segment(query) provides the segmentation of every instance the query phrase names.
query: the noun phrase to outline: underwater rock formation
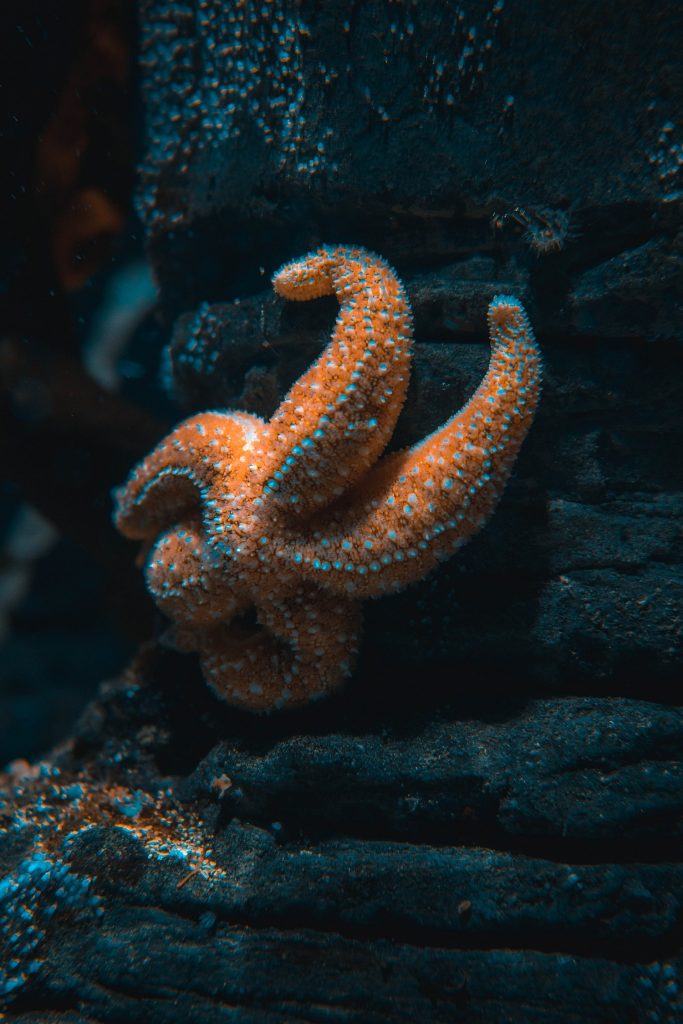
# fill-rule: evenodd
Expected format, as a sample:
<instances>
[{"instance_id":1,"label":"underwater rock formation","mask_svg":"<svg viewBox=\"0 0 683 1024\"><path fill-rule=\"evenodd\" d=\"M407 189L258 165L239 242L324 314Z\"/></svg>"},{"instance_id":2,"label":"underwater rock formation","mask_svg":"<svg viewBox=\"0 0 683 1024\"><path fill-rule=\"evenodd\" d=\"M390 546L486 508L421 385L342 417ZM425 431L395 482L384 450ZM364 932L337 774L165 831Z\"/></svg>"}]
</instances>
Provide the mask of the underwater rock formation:
<instances>
[{"instance_id":1,"label":"underwater rock formation","mask_svg":"<svg viewBox=\"0 0 683 1024\"><path fill-rule=\"evenodd\" d=\"M187 415L219 404L268 417L323 346L336 310L328 298L296 309L271 295L266 284L278 265L330 239L381 251L402 275L415 316L414 376L392 444L410 445L448 418L482 378L488 353L480 327L493 294L517 294L544 343L544 401L495 518L459 556L412 590L371 607L355 673L342 692L315 706L265 721L229 708L204 686L196 659L150 642L125 677L104 687L62 747L33 766L16 762L2 779L0 814L0 961L18 959L2 1011L13 1024L127 1021L365 1022L457 1020L501 1024L678 1022L682 1011L683 718L678 687L683 629L681 288L680 172L683 14L678 4L510 3L312 3L143 0L140 5L145 138L138 202L160 286L159 325L166 385ZM63 871L74 905L26 938L16 920L16 888L35 856Z\"/></svg>"},{"instance_id":2,"label":"underwater rock formation","mask_svg":"<svg viewBox=\"0 0 683 1024\"><path fill-rule=\"evenodd\" d=\"M680 760L683 720L678 710L635 700L588 698L547 699L500 707L497 721L471 703L466 720L414 720L410 735L401 734L401 716L388 714L364 725L337 704L343 732L317 718L290 722L290 729L245 739L246 714L236 720L206 704L194 707L198 720L192 728L176 706L197 680L171 691L168 682L173 665L146 663L142 685L133 676L106 688L76 729L71 746L33 768L18 763L2 780L0 918L1 963L14 957L9 1020L29 1022L31 1005L47 1007L77 1002L78 1011L40 1020L247 1020L404 1020L559 1021L676 1020L680 1010L678 945L683 907L683 778ZM19 891L38 921L15 914ZM47 892L44 902L27 896L37 885ZM197 764L180 778L185 757ZM64 878L57 896L50 886Z\"/></svg>"}]
</instances>

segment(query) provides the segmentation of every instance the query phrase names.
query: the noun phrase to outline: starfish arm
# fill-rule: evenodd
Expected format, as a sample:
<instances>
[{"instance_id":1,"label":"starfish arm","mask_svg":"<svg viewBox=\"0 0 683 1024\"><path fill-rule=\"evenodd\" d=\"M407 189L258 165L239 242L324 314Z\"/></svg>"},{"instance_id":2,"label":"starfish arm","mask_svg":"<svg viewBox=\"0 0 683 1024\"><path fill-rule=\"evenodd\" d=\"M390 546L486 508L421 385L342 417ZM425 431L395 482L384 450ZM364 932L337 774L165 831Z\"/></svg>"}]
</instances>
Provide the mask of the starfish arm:
<instances>
[{"instance_id":1,"label":"starfish arm","mask_svg":"<svg viewBox=\"0 0 683 1024\"><path fill-rule=\"evenodd\" d=\"M145 569L146 584L159 609L174 622L187 626L206 625L229 621L246 606L246 599L232 586L230 577L222 571L217 553L206 544L199 521L187 521L161 534L150 551Z\"/></svg>"},{"instance_id":2,"label":"starfish arm","mask_svg":"<svg viewBox=\"0 0 683 1024\"><path fill-rule=\"evenodd\" d=\"M332 691L351 673L360 631L360 604L321 594L317 588L302 586L285 597L264 600L257 608L259 628L255 633L242 630L235 624L206 631L199 645L203 673L209 684L219 697L236 706L256 712L267 712L281 708L303 705Z\"/></svg>"},{"instance_id":3,"label":"starfish arm","mask_svg":"<svg viewBox=\"0 0 683 1024\"><path fill-rule=\"evenodd\" d=\"M242 413L206 412L187 419L166 437L133 471L127 483L115 492L114 521L121 533L132 539L154 538L162 529L215 498L215 488L227 479L237 487L247 471L248 458L245 453L266 425L257 417Z\"/></svg>"},{"instance_id":4,"label":"starfish arm","mask_svg":"<svg viewBox=\"0 0 683 1024\"><path fill-rule=\"evenodd\" d=\"M412 340L411 317L403 287L385 261L363 249L324 248L282 268L274 277L274 289L287 299L302 300L335 293L341 306L330 343L308 372L296 382L270 421L268 443L263 468L263 489L266 507L275 506L301 516L317 510L339 497L378 459L390 437L405 397L408 382Z\"/></svg>"},{"instance_id":5,"label":"starfish arm","mask_svg":"<svg viewBox=\"0 0 683 1024\"><path fill-rule=\"evenodd\" d=\"M448 558L482 526L497 503L531 423L539 397L542 373L540 354L523 306L513 297L498 296L490 303L489 318L492 352L488 372L474 396L460 412L414 448L385 457L340 504L318 520L314 540L291 537L277 552L286 567L295 564L302 578L316 580L327 590L360 598L396 591L424 576L439 561Z\"/></svg>"}]
</instances>

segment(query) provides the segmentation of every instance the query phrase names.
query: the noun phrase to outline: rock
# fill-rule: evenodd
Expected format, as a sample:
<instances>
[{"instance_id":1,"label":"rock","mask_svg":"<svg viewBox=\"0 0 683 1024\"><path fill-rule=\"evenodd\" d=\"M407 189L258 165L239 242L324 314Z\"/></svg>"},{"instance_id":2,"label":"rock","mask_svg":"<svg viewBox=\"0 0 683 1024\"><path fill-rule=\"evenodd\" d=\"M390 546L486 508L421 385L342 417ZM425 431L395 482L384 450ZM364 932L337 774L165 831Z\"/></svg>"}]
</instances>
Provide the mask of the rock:
<instances>
[{"instance_id":1,"label":"rock","mask_svg":"<svg viewBox=\"0 0 683 1024\"><path fill-rule=\"evenodd\" d=\"M205 687L195 660L148 645L124 678L104 687L63 746L37 765L15 764L3 779L0 817L0 963L13 963L5 1015L14 1022L174 1021L454 1021L559 1024L681 1020L682 715L675 689L681 665L681 449L683 430L680 336L680 6L617 2L513 5L364 4L144 0L140 6L145 137L138 202L160 286L159 316L169 333L164 382L184 412L231 406L268 415L325 342L336 311L331 299L295 307L273 297L268 282L278 264L323 242L354 242L382 252L404 278L415 312L416 346L411 389L393 444L412 444L450 416L476 387L487 366L484 314L492 294L511 291L523 298L543 347L547 373L540 411L494 520L463 552L416 588L368 607L359 669L341 694L300 712L259 720L224 706ZM17 897L36 851L68 879L76 907L56 900L49 925L31 899L22 918Z\"/></svg>"},{"instance_id":2,"label":"rock","mask_svg":"<svg viewBox=\"0 0 683 1024\"><path fill-rule=\"evenodd\" d=\"M492 720L465 716L406 730L361 731L348 716L344 730L275 735L234 711L212 716L213 731L233 734L211 748L183 780L159 769L180 740L199 748L203 715L193 725L177 718L177 691L153 683L141 688L132 681L106 689L75 732L74 745L34 768L19 764L4 780L0 848L0 949L12 985L2 993L22 1022L38 992L44 1007L60 1006L76 991L81 1020L201 1019L211 1005L217 1019L318 1020L430 1019L447 1022L458 1009L474 1020L571 1021L580 1008L588 1021L609 1021L651 1012L672 1021L679 1011L676 956L681 917L683 818L680 752L683 717L679 710L626 699L539 700Z\"/></svg>"}]
</instances>

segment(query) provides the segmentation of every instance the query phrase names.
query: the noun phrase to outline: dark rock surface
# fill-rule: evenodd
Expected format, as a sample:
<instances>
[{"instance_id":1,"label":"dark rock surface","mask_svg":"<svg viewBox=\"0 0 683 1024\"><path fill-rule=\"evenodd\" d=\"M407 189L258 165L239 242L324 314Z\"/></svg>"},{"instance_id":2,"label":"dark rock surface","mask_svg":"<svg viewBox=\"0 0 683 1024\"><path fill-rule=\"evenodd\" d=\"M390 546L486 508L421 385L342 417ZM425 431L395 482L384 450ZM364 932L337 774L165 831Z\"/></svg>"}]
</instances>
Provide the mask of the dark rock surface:
<instances>
[{"instance_id":1,"label":"dark rock surface","mask_svg":"<svg viewBox=\"0 0 683 1024\"><path fill-rule=\"evenodd\" d=\"M306 711L263 720L228 709L206 691L194 660L149 646L123 679L104 688L63 746L35 767L17 762L2 780L0 807L0 993L6 1019L14 1022L175 1021L319 1022L461 1021L530 1024L673 1023L683 1019L683 782L681 705L683 422L680 118L682 14L678 4L564 3L311 3L142 0L140 10L146 135L139 203L160 285L159 315L169 334L164 381L184 412L225 405L267 414L321 349L335 314L332 301L290 308L272 296L267 283L278 264L323 242L352 242L374 248L395 263L413 301L417 342L411 391L393 443L412 443L437 426L472 393L486 368L485 310L493 293L511 291L523 298L543 347L547 372L542 406L500 507L489 525L460 555L414 589L368 607L360 664L343 693Z\"/></svg>"},{"instance_id":2,"label":"dark rock surface","mask_svg":"<svg viewBox=\"0 0 683 1024\"><path fill-rule=\"evenodd\" d=\"M245 737L244 719L218 707L196 708L209 752L185 778L162 774L181 740L200 745L199 726L180 722L175 705L184 692L157 688L148 664L146 686L129 679L107 689L83 718L70 747L33 770L18 765L4 783L0 926L5 994L14 997L8 1019L28 1022L37 1005L79 1012L45 1019L90 1021L141 1020L379 1020L567 1021L677 1020L680 1009L678 978L683 912L681 743L683 718L678 710L634 700L583 698L538 700L489 722L469 711L457 719L416 722L409 735L392 724L363 729L354 708L341 709L341 732L322 722L266 723ZM190 700L196 680L188 680L184 695Z\"/></svg>"}]
</instances>

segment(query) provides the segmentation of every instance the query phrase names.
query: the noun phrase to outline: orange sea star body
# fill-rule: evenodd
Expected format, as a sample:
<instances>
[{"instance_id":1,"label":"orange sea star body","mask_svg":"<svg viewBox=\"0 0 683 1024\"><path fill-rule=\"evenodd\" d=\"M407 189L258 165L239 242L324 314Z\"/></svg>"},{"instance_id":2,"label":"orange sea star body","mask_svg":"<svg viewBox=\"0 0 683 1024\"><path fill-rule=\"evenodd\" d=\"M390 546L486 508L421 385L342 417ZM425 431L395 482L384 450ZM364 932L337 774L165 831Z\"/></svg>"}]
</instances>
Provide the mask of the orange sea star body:
<instances>
[{"instance_id":1,"label":"orange sea star body","mask_svg":"<svg viewBox=\"0 0 683 1024\"><path fill-rule=\"evenodd\" d=\"M541 379L541 359L526 314L516 298L497 295L488 310L492 352L488 372L474 396L455 416L417 446L382 457L406 396L412 345L411 315L404 291L392 269L380 258L360 248L326 247L283 267L274 277L275 290L287 299L307 299L334 293L341 306L331 341L311 368L292 388L269 422L242 412L206 412L182 422L137 468L116 497L116 525L128 537L152 542L146 569L147 584L158 606L174 622L176 642L188 650L199 650L206 680L216 693L230 703L259 712L305 703L334 689L351 671L359 635L361 599L402 590L460 547L486 521L501 494L538 402ZM241 613L255 607L259 629L247 629Z\"/></svg>"}]
</instances>

